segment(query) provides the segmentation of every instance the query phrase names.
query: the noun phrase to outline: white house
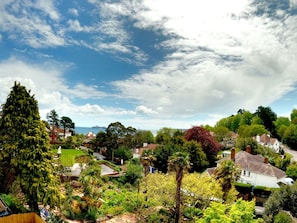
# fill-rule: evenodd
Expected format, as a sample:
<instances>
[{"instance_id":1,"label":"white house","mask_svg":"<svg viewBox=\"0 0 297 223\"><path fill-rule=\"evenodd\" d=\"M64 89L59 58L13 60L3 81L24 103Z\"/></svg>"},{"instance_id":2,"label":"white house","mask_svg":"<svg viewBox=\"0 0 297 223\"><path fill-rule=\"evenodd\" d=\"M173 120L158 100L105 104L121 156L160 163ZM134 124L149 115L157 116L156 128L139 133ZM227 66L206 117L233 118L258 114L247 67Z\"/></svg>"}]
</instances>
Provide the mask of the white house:
<instances>
[{"instance_id":1,"label":"white house","mask_svg":"<svg viewBox=\"0 0 297 223\"><path fill-rule=\"evenodd\" d=\"M235 154L235 149L232 149L230 157L221 159L218 163L218 165L225 160L229 159L233 160L236 164L240 166L241 170L241 174L237 182L248 184L255 186L262 186L272 188L279 188L281 183L286 184L291 184L293 180L287 177L285 172L268 163L268 158L265 158L261 154L256 155L250 154L250 147L247 147L247 151L241 151Z\"/></svg>"},{"instance_id":2,"label":"white house","mask_svg":"<svg viewBox=\"0 0 297 223\"><path fill-rule=\"evenodd\" d=\"M278 139L270 137L270 135L268 134L262 134L261 136L257 135L256 138L257 143L263 146L268 147L272 149L273 149L274 152L279 153L280 149L280 141L279 143Z\"/></svg>"}]
</instances>

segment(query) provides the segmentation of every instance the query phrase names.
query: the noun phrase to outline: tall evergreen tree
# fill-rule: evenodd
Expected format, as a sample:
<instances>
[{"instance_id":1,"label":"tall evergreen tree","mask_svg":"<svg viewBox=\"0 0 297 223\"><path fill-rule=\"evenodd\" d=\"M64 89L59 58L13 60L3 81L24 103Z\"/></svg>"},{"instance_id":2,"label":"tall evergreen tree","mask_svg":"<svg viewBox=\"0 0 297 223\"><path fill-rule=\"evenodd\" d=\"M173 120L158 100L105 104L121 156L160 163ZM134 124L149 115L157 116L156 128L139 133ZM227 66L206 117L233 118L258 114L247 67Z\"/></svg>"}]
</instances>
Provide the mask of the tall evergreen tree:
<instances>
[{"instance_id":1,"label":"tall evergreen tree","mask_svg":"<svg viewBox=\"0 0 297 223\"><path fill-rule=\"evenodd\" d=\"M0 120L0 166L2 175L0 181L2 185L1 191L6 192L15 192L19 195L23 195L30 210L31 211L39 212L38 207L38 203L54 206L59 200L58 180L54 173L52 162L52 154L50 150L49 138L44 124L40 118L37 101L25 87L15 82L5 104L2 107L2 116Z\"/></svg>"},{"instance_id":2,"label":"tall evergreen tree","mask_svg":"<svg viewBox=\"0 0 297 223\"><path fill-rule=\"evenodd\" d=\"M60 126L60 121L58 113L54 110L56 109L52 109L47 115L47 119L50 126L50 128L51 134L50 132L51 138L51 143L55 143L58 136L57 132L56 134L56 128L57 130Z\"/></svg>"}]
</instances>

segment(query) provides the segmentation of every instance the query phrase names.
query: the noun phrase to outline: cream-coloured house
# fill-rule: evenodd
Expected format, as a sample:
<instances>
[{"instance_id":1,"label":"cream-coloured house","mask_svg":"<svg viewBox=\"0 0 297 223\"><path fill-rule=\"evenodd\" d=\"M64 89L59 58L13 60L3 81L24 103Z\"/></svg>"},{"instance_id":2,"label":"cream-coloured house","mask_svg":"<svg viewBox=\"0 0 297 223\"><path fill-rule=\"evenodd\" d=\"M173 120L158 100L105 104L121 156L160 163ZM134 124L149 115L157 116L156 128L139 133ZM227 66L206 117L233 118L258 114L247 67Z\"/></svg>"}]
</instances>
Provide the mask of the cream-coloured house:
<instances>
[{"instance_id":1,"label":"cream-coloured house","mask_svg":"<svg viewBox=\"0 0 297 223\"><path fill-rule=\"evenodd\" d=\"M273 138L268 134L264 134L260 135L262 136L258 135L255 137L258 144L259 144L266 147L273 149L273 150L275 153L279 153L280 151L280 147L281 147L280 143L277 138Z\"/></svg>"},{"instance_id":2,"label":"cream-coloured house","mask_svg":"<svg viewBox=\"0 0 297 223\"><path fill-rule=\"evenodd\" d=\"M262 186L272 188L279 188L281 184L292 184L293 180L287 177L285 172L279 169L272 165L268 163L268 158L264 157L260 154L256 155L251 154L251 150L249 145L245 151L241 151L235 154L235 149L232 149L229 157L226 157L218 161L217 164L218 165L225 160L228 159L234 160L235 164L239 165L241 170L241 174L237 182L248 184L255 186ZM209 174L212 170L208 170Z\"/></svg>"}]
</instances>

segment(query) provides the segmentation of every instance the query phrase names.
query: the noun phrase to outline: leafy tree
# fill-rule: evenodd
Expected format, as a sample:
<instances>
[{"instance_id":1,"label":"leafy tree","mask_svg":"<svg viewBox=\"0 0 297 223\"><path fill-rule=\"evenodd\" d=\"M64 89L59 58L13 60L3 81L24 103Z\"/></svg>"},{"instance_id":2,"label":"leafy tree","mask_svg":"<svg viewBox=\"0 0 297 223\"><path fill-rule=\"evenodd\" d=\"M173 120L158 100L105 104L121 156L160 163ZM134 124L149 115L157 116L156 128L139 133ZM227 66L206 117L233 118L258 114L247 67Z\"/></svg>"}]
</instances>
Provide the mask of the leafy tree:
<instances>
[{"instance_id":1,"label":"leafy tree","mask_svg":"<svg viewBox=\"0 0 297 223\"><path fill-rule=\"evenodd\" d=\"M105 146L107 147L108 151L108 158L110 158L113 162L114 160L114 151L119 148L120 140L124 139L126 129L124 125L119 122L115 122L109 124L106 130L106 137Z\"/></svg>"},{"instance_id":2,"label":"leafy tree","mask_svg":"<svg viewBox=\"0 0 297 223\"><path fill-rule=\"evenodd\" d=\"M184 135L184 131L180 130L176 130L173 134L171 142L172 142L172 144L179 146L183 146L185 142Z\"/></svg>"},{"instance_id":3,"label":"leafy tree","mask_svg":"<svg viewBox=\"0 0 297 223\"><path fill-rule=\"evenodd\" d=\"M243 125L239 127L238 133L240 137L253 137L257 135L267 134L268 132L265 128L265 126L260 124L254 124L250 125Z\"/></svg>"},{"instance_id":4,"label":"leafy tree","mask_svg":"<svg viewBox=\"0 0 297 223\"><path fill-rule=\"evenodd\" d=\"M252 124L252 120L254 115L250 112L249 111L245 111L241 114L240 125L240 126L245 125L250 125Z\"/></svg>"},{"instance_id":5,"label":"leafy tree","mask_svg":"<svg viewBox=\"0 0 297 223\"><path fill-rule=\"evenodd\" d=\"M49 138L44 124L40 119L37 100L30 93L26 88L19 83L15 83L5 103L2 108L2 116L0 120L0 139L1 151L0 149L1 184L5 187L1 188L6 192L11 191L24 196L31 211L39 212L38 204L49 204L52 208L59 203L60 199L58 185L58 180L54 173L54 168L52 164L52 154L50 149Z\"/></svg>"},{"instance_id":6,"label":"leafy tree","mask_svg":"<svg viewBox=\"0 0 297 223\"><path fill-rule=\"evenodd\" d=\"M289 126L291 123L288 117L279 117L275 120L277 121L274 121L274 124L276 128L277 133L281 127L284 126Z\"/></svg>"},{"instance_id":7,"label":"leafy tree","mask_svg":"<svg viewBox=\"0 0 297 223\"><path fill-rule=\"evenodd\" d=\"M123 179L124 183L128 183L132 185L134 185L138 184L142 177L142 175L143 169L139 162L135 162L131 160L127 165L127 169L125 175L122 177L122 181Z\"/></svg>"},{"instance_id":8,"label":"leafy tree","mask_svg":"<svg viewBox=\"0 0 297 223\"><path fill-rule=\"evenodd\" d=\"M224 141L224 139L227 139L225 138L229 139L231 135L231 133L229 129L223 126L219 127L214 127L213 130L215 139L219 142Z\"/></svg>"},{"instance_id":9,"label":"leafy tree","mask_svg":"<svg viewBox=\"0 0 297 223\"><path fill-rule=\"evenodd\" d=\"M256 141L251 137L238 137L236 140L236 147L242 150L246 150L246 148L249 144L251 147L252 153L254 153L258 147L258 145Z\"/></svg>"},{"instance_id":10,"label":"leafy tree","mask_svg":"<svg viewBox=\"0 0 297 223\"><path fill-rule=\"evenodd\" d=\"M108 141L107 137L107 133L102 131L101 131L96 134L96 138L94 139L92 143L93 143L94 147L95 147L94 150L98 151L102 148L106 147L107 145L107 141Z\"/></svg>"},{"instance_id":11,"label":"leafy tree","mask_svg":"<svg viewBox=\"0 0 297 223\"><path fill-rule=\"evenodd\" d=\"M171 174L165 174L160 172L156 172L156 173L147 175L146 179L143 179L140 185L141 190L146 192L146 195L148 198L147 202L154 204L156 206L163 206L166 208L171 208L175 205L174 204L175 187L176 189L174 176Z\"/></svg>"},{"instance_id":12,"label":"leafy tree","mask_svg":"<svg viewBox=\"0 0 297 223\"><path fill-rule=\"evenodd\" d=\"M277 190L273 191L264 205L265 207L263 218L266 222L272 222L275 216L282 210L290 212L294 217L297 217L297 185L296 183L293 185L282 185L279 190Z\"/></svg>"},{"instance_id":13,"label":"leafy tree","mask_svg":"<svg viewBox=\"0 0 297 223\"><path fill-rule=\"evenodd\" d=\"M134 137L135 144L139 146L142 145L144 144L142 143L154 143L155 139L154 141L154 136L151 131L143 130L137 130Z\"/></svg>"},{"instance_id":14,"label":"leafy tree","mask_svg":"<svg viewBox=\"0 0 297 223\"><path fill-rule=\"evenodd\" d=\"M297 178L297 162L296 161L292 162L289 166L288 164L286 171L287 176L293 178L291 179L296 180Z\"/></svg>"},{"instance_id":15,"label":"leafy tree","mask_svg":"<svg viewBox=\"0 0 297 223\"><path fill-rule=\"evenodd\" d=\"M156 160L156 156L155 158L154 154L152 150L144 150L141 156L140 160L142 165L143 165L144 169L144 176L146 177L148 175L150 166L152 166L154 161Z\"/></svg>"},{"instance_id":16,"label":"leafy tree","mask_svg":"<svg viewBox=\"0 0 297 223\"><path fill-rule=\"evenodd\" d=\"M185 174L183 180L183 184L182 188L184 192L183 197L184 201L183 199L182 203L188 206L199 208L203 210L209 206L213 199L222 200L223 196L223 193L221 189L221 186L218 181L217 181L212 177L206 174L190 173L192 174Z\"/></svg>"},{"instance_id":17,"label":"leafy tree","mask_svg":"<svg viewBox=\"0 0 297 223\"><path fill-rule=\"evenodd\" d=\"M297 125L293 124L289 124L291 125L287 127L283 135L283 138L282 139L284 143L288 145L291 149L297 150Z\"/></svg>"},{"instance_id":18,"label":"leafy tree","mask_svg":"<svg viewBox=\"0 0 297 223\"><path fill-rule=\"evenodd\" d=\"M203 213L203 217L197 220L197 223L209 223L214 222L235 223L258 223L263 222L262 219L255 219L254 213L255 205L254 201L245 201L241 199L240 199L233 203L230 208L230 206L229 205L217 202L213 202Z\"/></svg>"},{"instance_id":19,"label":"leafy tree","mask_svg":"<svg viewBox=\"0 0 297 223\"><path fill-rule=\"evenodd\" d=\"M290 115L290 119L292 124L297 124L297 109L293 109Z\"/></svg>"},{"instance_id":20,"label":"leafy tree","mask_svg":"<svg viewBox=\"0 0 297 223\"><path fill-rule=\"evenodd\" d=\"M75 123L71 120L71 118L64 116L62 116L60 121L60 125L63 127L64 133L64 139L66 135L66 129L72 130L72 132L75 127Z\"/></svg>"},{"instance_id":21,"label":"leafy tree","mask_svg":"<svg viewBox=\"0 0 297 223\"><path fill-rule=\"evenodd\" d=\"M190 162L188 153L178 152L169 157L168 166L169 171L173 170L176 174L176 184L175 207L175 223L179 223L180 211L181 196L180 196L182 181L184 173L184 171L188 170L190 167Z\"/></svg>"},{"instance_id":22,"label":"leafy tree","mask_svg":"<svg viewBox=\"0 0 297 223\"><path fill-rule=\"evenodd\" d=\"M239 127L240 127L241 118L241 114L238 114L234 116L231 116L231 131L236 132L237 132Z\"/></svg>"},{"instance_id":23,"label":"leafy tree","mask_svg":"<svg viewBox=\"0 0 297 223\"><path fill-rule=\"evenodd\" d=\"M272 111L270 107L267 107L259 106L255 113L255 115L256 115L261 119L263 124L268 131L269 131L271 135L275 136L276 134L276 132L274 122L276 121L277 117L277 115Z\"/></svg>"},{"instance_id":24,"label":"leafy tree","mask_svg":"<svg viewBox=\"0 0 297 223\"><path fill-rule=\"evenodd\" d=\"M207 156L206 155L202 149L200 144L195 141L187 141L183 146L183 150L189 154L190 158L191 167L190 170L192 172L200 172L208 166Z\"/></svg>"},{"instance_id":25,"label":"leafy tree","mask_svg":"<svg viewBox=\"0 0 297 223\"><path fill-rule=\"evenodd\" d=\"M51 132L51 142L55 142L57 136L55 135L55 131L60 125L60 121L58 113L57 113L54 108L53 110L52 110L48 113L47 114L47 120L49 124L51 129L50 128Z\"/></svg>"},{"instance_id":26,"label":"leafy tree","mask_svg":"<svg viewBox=\"0 0 297 223\"><path fill-rule=\"evenodd\" d=\"M125 127L124 141L123 143L125 147L131 148L135 147L137 144L135 142L134 138L136 134L136 129L130 126L129 125L126 129Z\"/></svg>"},{"instance_id":27,"label":"leafy tree","mask_svg":"<svg viewBox=\"0 0 297 223\"><path fill-rule=\"evenodd\" d=\"M173 155L176 152L181 151L181 148L173 144L169 144L167 145L162 145L157 147L154 152L156 159L154 162L154 167L163 173L167 173L168 167L168 161L169 157Z\"/></svg>"},{"instance_id":28,"label":"leafy tree","mask_svg":"<svg viewBox=\"0 0 297 223\"><path fill-rule=\"evenodd\" d=\"M215 127L224 127L230 130L231 130L231 121L232 123L231 117L225 117L227 118L223 118L216 123Z\"/></svg>"},{"instance_id":29,"label":"leafy tree","mask_svg":"<svg viewBox=\"0 0 297 223\"><path fill-rule=\"evenodd\" d=\"M125 146L121 146L115 151L114 155L116 155L114 156L120 159L123 159L125 161L131 159L133 157L133 153L132 153L131 149Z\"/></svg>"},{"instance_id":30,"label":"leafy tree","mask_svg":"<svg viewBox=\"0 0 297 223\"><path fill-rule=\"evenodd\" d=\"M156 138L156 142L159 144L164 144L162 145L170 144L173 136L173 134L175 131L176 130L169 128L165 127L161 129L157 132Z\"/></svg>"},{"instance_id":31,"label":"leafy tree","mask_svg":"<svg viewBox=\"0 0 297 223\"><path fill-rule=\"evenodd\" d=\"M209 160L210 165L215 166L216 156L218 152L222 147L222 145L217 142L211 134L211 133L203 128L198 126L195 126L190 129L186 130L185 135L185 139L188 141L194 140L201 144L202 148L204 152L207 156L208 162Z\"/></svg>"},{"instance_id":32,"label":"leafy tree","mask_svg":"<svg viewBox=\"0 0 297 223\"><path fill-rule=\"evenodd\" d=\"M218 167L216 167L214 174L215 179L219 181L222 187L223 195L223 200L226 201L227 199L228 194L237 178L240 176L240 170L238 166L234 164L234 162L230 160L225 160L227 161L223 161Z\"/></svg>"}]
</instances>

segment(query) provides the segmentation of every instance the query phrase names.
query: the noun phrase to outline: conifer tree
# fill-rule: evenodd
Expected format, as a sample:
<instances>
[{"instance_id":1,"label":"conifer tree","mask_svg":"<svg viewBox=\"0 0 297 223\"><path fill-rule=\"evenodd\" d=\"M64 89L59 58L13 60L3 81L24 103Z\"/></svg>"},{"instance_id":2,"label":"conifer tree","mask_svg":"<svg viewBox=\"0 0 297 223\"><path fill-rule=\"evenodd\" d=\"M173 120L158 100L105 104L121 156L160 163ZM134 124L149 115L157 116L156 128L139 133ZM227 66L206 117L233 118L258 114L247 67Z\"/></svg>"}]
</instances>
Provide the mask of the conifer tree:
<instances>
[{"instance_id":1,"label":"conifer tree","mask_svg":"<svg viewBox=\"0 0 297 223\"><path fill-rule=\"evenodd\" d=\"M59 201L58 179L54 174L52 162L52 155L49 142L49 137L44 124L40 118L37 101L24 86L19 83L15 82L5 104L2 107L0 123L0 164L1 172L0 181L2 185L0 189L4 192L14 192L24 197L26 203L29 207L30 211L38 212L38 204L51 205L51 207L55 206Z\"/></svg>"}]
</instances>

